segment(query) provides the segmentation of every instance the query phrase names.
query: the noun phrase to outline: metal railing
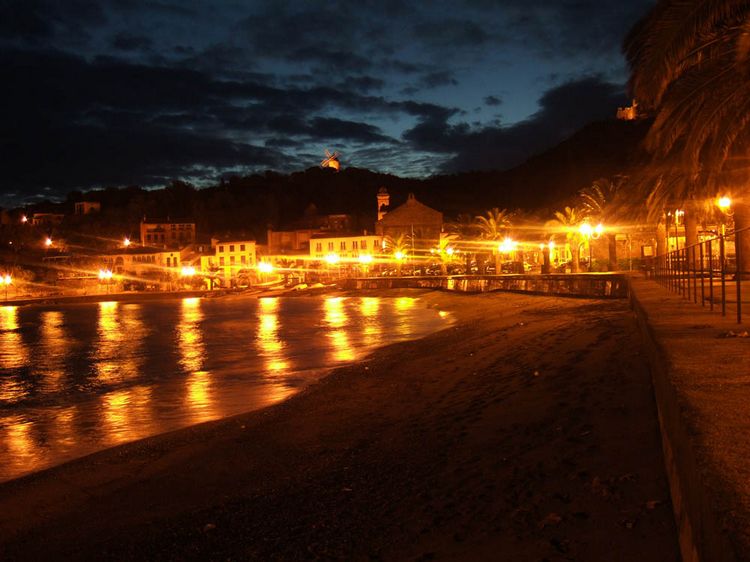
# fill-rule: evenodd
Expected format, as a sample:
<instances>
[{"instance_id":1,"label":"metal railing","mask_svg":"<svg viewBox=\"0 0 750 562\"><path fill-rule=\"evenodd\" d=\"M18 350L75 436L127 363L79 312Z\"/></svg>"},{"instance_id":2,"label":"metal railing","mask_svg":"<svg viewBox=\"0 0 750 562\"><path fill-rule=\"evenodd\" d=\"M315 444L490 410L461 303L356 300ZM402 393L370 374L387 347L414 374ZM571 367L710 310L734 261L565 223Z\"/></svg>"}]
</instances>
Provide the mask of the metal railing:
<instances>
[{"instance_id":1,"label":"metal railing","mask_svg":"<svg viewBox=\"0 0 750 562\"><path fill-rule=\"evenodd\" d=\"M742 323L743 302L743 293L750 293L750 282L747 282L749 271L742 271L742 244L750 234L750 227L725 233L721 233L714 237L654 258L652 272L655 280L664 287L701 306L708 306L712 312L720 305L722 316L727 316L727 308L735 309L737 323ZM745 287L743 287L743 277L745 277Z\"/></svg>"}]
</instances>

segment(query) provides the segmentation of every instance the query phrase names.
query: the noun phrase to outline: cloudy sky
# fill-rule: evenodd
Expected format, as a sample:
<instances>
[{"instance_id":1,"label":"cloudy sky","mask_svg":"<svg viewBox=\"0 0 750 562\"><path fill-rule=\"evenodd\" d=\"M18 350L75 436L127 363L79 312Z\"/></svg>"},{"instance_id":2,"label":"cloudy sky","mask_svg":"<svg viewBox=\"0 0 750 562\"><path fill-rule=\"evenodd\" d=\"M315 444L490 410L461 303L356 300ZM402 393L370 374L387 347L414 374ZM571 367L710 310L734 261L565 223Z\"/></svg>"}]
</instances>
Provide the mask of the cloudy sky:
<instances>
[{"instance_id":1,"label":"cloudy sky","mask_svg":"<svg viewBox=\"0 0 750 562\"><path fill-rule=\"evenodd\" d=\"M0 0L0 163L1 205L103 185L159 186L176 177L202 184L222 176L272 169L282 171L301 170L319 163L326 148L342 153L342 164L413 177L476 169L505 169L562 139L590 121L610 117L625 98L626 69L619 47L628 28L653 5L653 0L503 0L300 2L237 0L191 1L149 0Z\"/></svg>"}]
</instances>

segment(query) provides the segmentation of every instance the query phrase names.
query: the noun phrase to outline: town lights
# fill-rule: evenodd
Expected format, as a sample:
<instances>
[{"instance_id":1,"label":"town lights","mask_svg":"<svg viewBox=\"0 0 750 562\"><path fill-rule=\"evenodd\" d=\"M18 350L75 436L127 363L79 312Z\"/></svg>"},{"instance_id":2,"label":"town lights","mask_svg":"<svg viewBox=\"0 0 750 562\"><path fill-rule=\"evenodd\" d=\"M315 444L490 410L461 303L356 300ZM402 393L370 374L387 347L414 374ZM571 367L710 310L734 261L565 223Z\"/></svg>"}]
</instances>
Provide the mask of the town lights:
<instances>
[{"instance_id":1,"label":"town lights","mask_svg":"<svg viewBox=\"0 0 750 562\"><path fill-rule=\"evenodd\" d=\"M727 196L723 196L716 199L716 205L722 212L726 214L730 214L731 210L732 202L731 198Z\"/></svg>"},{"instance_id":2,"label":"town lights","mask_svg":"<svg viewBox=\"0 0 750 562\"><path fill-rule=\"evenodd\" d=\"M363 264L367 264L372 263L373 259L372 255L368 254L361 254L359 257L359 262Z\"/></svg>"},{"instance_id":3,"label":"town lights","mask_svg":"<svg viewBox=\"0 0 750 562\"><path fill-rule=\"evenodd\" d=\"M100 269L98 273L98 277L100 281L107 281L112 279L113 275L112 271L108 269Z\"/></svg>"},{"instance_id":4,"label":"town lights","mask_svg":"<svg viewBox=\"0 0 750 562\"><path fill-rule=\"evenodd\" d=\"M603 225L599 223L596 227L592 227L588 222L583 222L579 227L579 232L587 239L589 248L589 262L588 267L590 273L592 270L592 250L591 239L598 239L601 235L604 229Z\"/></svg>"},{"instance_id":5,"label":"town lights","mask_svg":"<svg viewBox=\"0 0 750 562\"><path fill-rule=\"evenodd\" d=\"M394 253L395 260L396 259L400 261L404 259L405 259L406 255L405 253L399 250Z\"/></svg>"},{"instance_id":6,"label":"town lights","mask_svg":"<svg viewBox=\"0 0 750 562\"><path fill-rule=\"evenodd\" d=\"M446 250L446 254L449 256L451 256L454 254L454 250L453 247L448 247Z\"/></svg>"},{"instance_id":7,"label":"town lights","mask_svg":"<svg viewBox=\"0 0 750 562\"><path fill-rule=\"evenodd\" d=\"M258 271L265 274L272 273L274 269L273 265L271 263L262 261L258 263L257 267Z\"/></svg>"},{"instance_id":8,"label":"town lights","mask_svg":"<svg viewBox=\"0 0 750 562\"><path fill-rule=\"evenodd\" d=\"M195 267L191 266L184 266L182 267L181 268L181 276L186 277L191 277L195 275L196 271Z\"/></svg>"},{"instance_id":9,"label":"town lights","mask_svg":"<svg viewBox=\"0 0 750 562\"><path fill-rule=\"evenodd\" d=\"M502 253L509 253L514 251L517 247L518 243L511 238L507 236L498 246L498 251Z\"/></svg>"},{"instance_id":10,"label":"town lights","mask_svg":"<svg viewBox=\"0 0 750 562\"><path fill-rule=\"evenodd\" d=\"M22 224L24 224L28 222L28 218L25 214L23 215L22 215L20 220Z\"/></svg>"},{"instance_id":11,"label":"town lights","mask_svg":"<svg viewBox=\"0 0 750 562\"><path fill-rule=\"evenodd\" d=\"M126 249L127 248L131 245L131 242L129 238L127 237L125 237L123 241L123 245Z\"/></svg>"},{"instance_id":12,"label":"town lights","mask_svg":"<svg viewBox=\"0 0 750 562\"><path fill-rule=\"evenodd\" d=\"M12 284L12 278L10 274L6 274L4 275L0 275L0 285L4 286L5 295L5 299L7 302L8 298L8 290L9 286Z\"/></svg>"},{"instance_id":13,"label":"town lights","mask_svg":"<svg viewBox=\"0 0 750 562\"><path fill-rule=\"evenodd\" d=\"M333 253L326 255L325 258L326 263L331 264L329 265L337 264L339 261L339 255L334 253Z\"/></svg>"},{"instance_id":14,"label":"town lights","mask_svg":"<svg viewBox=\"0 0 750 562\"><path fill-rule=\"evenodd\" d=\"M51 238L49 237L47 237L44 241L45 247L49 248L52 244L53 243Z\"/></svg>"}]
</instances>

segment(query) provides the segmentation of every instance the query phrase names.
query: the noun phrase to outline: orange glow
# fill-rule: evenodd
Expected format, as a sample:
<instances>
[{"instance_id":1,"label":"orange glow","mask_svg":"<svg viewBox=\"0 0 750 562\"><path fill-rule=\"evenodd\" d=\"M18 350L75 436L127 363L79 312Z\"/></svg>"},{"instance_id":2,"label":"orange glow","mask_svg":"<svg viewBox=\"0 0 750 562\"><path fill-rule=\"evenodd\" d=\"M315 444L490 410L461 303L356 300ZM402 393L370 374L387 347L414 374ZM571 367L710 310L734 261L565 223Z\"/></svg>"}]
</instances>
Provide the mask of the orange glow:
<instances>
[{"instance_id":1,"label":"orange glow","mask_svg":"<svg viewBox=\"0 0 750 562\"><path fill-rule=\"evenodd\" d=\"M731 208L732 202L730 197L726 196L724 196L717 198L716 203L716 204L722 211L726 211Z\"/></svg>"},{"instance_id":2,"label":"orange glow","mask_svg":"<svg viewBox=\"0 0 750 562\"><path fill-rule=\"evenodd\" d=\"M30 359L28 350L23 340L19 331L18 312L18 307L12 306L0 307L0 368L7 369L20 368L29 363ZM5 399L10 399L17 398L17 392L21 389L9 384L9 388L4 388L6 385L1 383L6 381L6 377L0 377L0 398Z\"/></svg>"}]
</instances>

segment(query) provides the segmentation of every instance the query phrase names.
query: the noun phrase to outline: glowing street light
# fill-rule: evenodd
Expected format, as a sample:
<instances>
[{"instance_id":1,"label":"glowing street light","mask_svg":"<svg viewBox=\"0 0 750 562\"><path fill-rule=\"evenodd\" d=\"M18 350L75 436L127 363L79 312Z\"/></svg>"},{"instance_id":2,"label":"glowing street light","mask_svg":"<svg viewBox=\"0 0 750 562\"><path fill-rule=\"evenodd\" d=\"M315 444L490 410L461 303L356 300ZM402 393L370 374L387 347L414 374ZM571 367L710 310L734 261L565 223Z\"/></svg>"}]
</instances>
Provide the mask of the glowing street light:
<instances>
[{"instance_id":1,"label":"glowing street light","mask_svg":"<svg viewBox=\"0 0 750 562\"><path fill-rule=\"evenodd\" d=\"M502 253L510 253L516 250L518 243L511 238L507 236L498 246L498 251Z\"/></svg>"},{"instance_id":2,"label":"glowing street light","mask_svg":"<svg viewBox=\"0 0 750 562\"><path fill-rule=\"evenodd\" d=\"M123 245L126 249L127 248L131 245L131 240L128 238L130 237L125 237L123 241Z\"/></svg>"},{"instance_id":3,"label":"glowing street light","mask_svg":"<svg viewBox=\"0 0 750 562\"><path fill-rule=\"evenodd\" d=\"M196 274L196 270L194 266L182 266L181 269L181 276L186 277L191 277L195 275Z\"/></svg>"},{"instance_id":4,"label":"glowing street light","mask_svg":"<svg viewBox=\"0 0 750 562\"><path fill-rule=\"evenodd\" d=\"M396 259L400 261L406 258L406 254L403 252L399 250L394 253L395 260Z\"/></svg>"},{"instance_id":5,"label":"glowing street light","mask_svg":"<svg viewBox=\"0 0 750 562\"><path fill-rule=\"evenodd\" d=\"M454 253L454 249L453 247L449 247L446 249L446 253L448 256L452 256Z\"/></svg>"},{"instance_id":6,"label":"glowing street light","mask_svg":"<svg viewBox=\"0 0 750 562\"><path fill-rule=\"evenodd\" d=\"M724 196L717 198L716 204L722 212L727 213L730 211L732 202L730 197Z\"/></svg>"},{"instance_id":7,"label":"glowing street light","mask_svg":"<svg viewBox=\"0 0 750 562\"><path fill-rule=\"evenodd\" d=\"M5 301L9 300L8 299L8 289L9 287L12 283L12 278L10 274L6 274L4 275L0 275L0 284L4 286L5 296Z\"/></svg>"},{"instance_id":8,"label":"glowing street light","mask_svg":"<svg viewBox=\"0 0 750 562\"><path fill-rule=\"evenodd\" d=\"M325 256L325 260L327 264L333 265L338 263L340 259L338 254L334 253L330 253Z\"/></svg>"},{"instance_id":9,"label":"glowing street light","mask_svg":"<svg viewBox=\"0 0 750 562\"><path fill-rule=\"evenodd\" d=\"M372 255L368 254L362 254L360 255L359 256L359 262L363 264L368 264L372 263L373 259Z\"/></svg>"},{"instance_id":10,"label":"glowing street light","mask_svg":"<svg viewBox=\"0 0 750 562\"><path fill-rule=\"evenodd\" d=\"M588 267L590 273L592 270L592 250L591 239L598 239L601 235L604 229L603 225L599 223L596 227L592 227L588 222L583 222L579 227L579 232L587 239L589 250L589 262Z\"/></svg>"},{"instance_id":11,"label":"glowing street light","mask_svg":"<svg viewBox=\"0 0 750 562\"><path fill-rule=\"evenodd\" d=\"M47 248L51 247L53 243L51 238L49 237L47 237L44 241L45 247Z\"/></svg>"},{"instance_id":12,"label":"glowing street light","mask_svg":"<svg viewBox=\"0 0 750 562\"><path fill-rule=\"evenodd\" d=\"M98 277L101 283L103 283L106 287L106 292L109 293L110 291L110 287L111 281L113 277L113 272L109 269L100 269L98 273Z\"/></svg>"},{"instance_id":13,"label":"glowing street light","mask_svg":"<svg viewBox=\"0 0 750 562\"><path fill-rule=\"evenodd\" d=\"M259 272L266 274L272 273L274 269L273 265L268 262L262 261L258 263L257 267Z\"/></svg>"},{"instance_id":14,"label":"glowing street light","mask_svg":"<svg viewBox=\"0 0 750 562\"><path fill-rule=\"evenodd\" d=\"M25 214L23 215L22 215L20 220L22 224L26 224L28 222L28 218Z\"/></svg>"}]
</instances>

